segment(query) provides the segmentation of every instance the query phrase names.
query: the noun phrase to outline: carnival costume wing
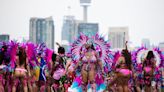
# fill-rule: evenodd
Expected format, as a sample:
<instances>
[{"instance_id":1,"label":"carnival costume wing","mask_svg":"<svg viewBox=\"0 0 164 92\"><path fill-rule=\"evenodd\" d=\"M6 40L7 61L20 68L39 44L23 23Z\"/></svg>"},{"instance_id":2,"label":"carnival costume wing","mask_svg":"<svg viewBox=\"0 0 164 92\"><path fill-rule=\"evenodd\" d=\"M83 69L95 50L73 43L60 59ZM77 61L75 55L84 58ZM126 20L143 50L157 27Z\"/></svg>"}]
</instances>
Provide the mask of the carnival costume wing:
<instances>
[{"instance_id":1,"label":"carnival costume wing","mask_svg":"<svg viewBox=\"0 0 164 92\"><path fill-rule=\"evenodd\" d=\"M29 63L33 68L36 67L36 60L37 62L36 55L36 48L35 44L34 44L30 42L29 41L26 45L27 49L26 50L28 61Z\"/></svg>"},{"instance_id":2,"label":"carnival costume wing","mask_svg":"<svg viewBox=\"0 0 164 92\"><path fill-rule=\"evenodd\" d=\"M50 69L52 68L50 63L52 60L52 58L53 50L52 50L48 48L46 48L45 53L45 59L49 70Z\"/></svg>"},{"instance_id":3,"label":"carnival costume wing","mask_svg":"<svg viewBox=\"0 0 164 92\"><path fill-rule=\"evenodd\" d=\"M156 66L159 67L164 67L164 55L163 55L161 50L157 47L155 48L153 48L153 50L156 60Z\"/></svg>"},{"instance_id":4,"label":"carnival costume wing","mask_svg":"<svg viewBox=\"0 0 164 92\"><path fill-rule=\"evenodd\" d=\"M133 63L139 64L142 63L146 55L146 53L148 49L147 48L142 46L143 47L138 48L134 51L133 51L132 55L132 59Z\"/></svg>"},{"instance_id":5,"label":"carnival costume wing","mask_svg":"<svg viewBox=\"0 0 164 92\"><path fill-rule=\"evenodd\" d=\"M115 70L118 63L119 63L118 60L121 55L121 52L119 51L115 51L117 52L114 52L113 58L114 56L113 61L111 69L112 67L112 70Z\"/></svg>"},{"instance_id":6,"label":"carnival costume wing","mask_svg":"<svg viewBox=\"0 0 164 92\"><path fill-rule=\"evenodd\" d=\"M87 43L91 43L93 44L95 49L96 49L96 53L97 51L99 55L98 54L98 58L100 58L104 66L107 64L112 64L113 60L112 61L113 57L113 54L112 56L110 49L109 51L110 47L110 44L106 41L105 41L103 37L102 37L97 34L91 38L90 38L87 36L81 33L79 37L71 46L71 52L72 58L73 60L78 62L81 56L82 57L83 57L83 53L85 53L85 50L84 45Z\"/></svg>"},{"instance_id":7,"label":"carnival costume wing","mask_svg":"<svg viewBox=\"0 0 164 92\"><path fill-rule=\"evenodd\" d=\"M141 47L139 48L135 51L133 52L132 56L133 64L135 71L139 72L141 75L142 69L142 64L145 59L147 54L149 50L149 49L148 49L144 47ZM164 65L163 61L164 63L164 57L161 50L160 49L156 47L157 48L150 49L151 50L153 51L155 58L156 62L154 76L155 76L155 80L160 80L162 75L160 73L159 75L160 67L161 69Z\"/></svg>"},{"instance_id":8,"label":"carnival costume wing","mask_svg":"<svg viewBox=\"0 0 164 92\"><path fill-rule=\"evenodd\" d=\"M97 34L96 35L92 37L93 41L93 44L96 49L96 53L97 51L99 53L98 57L101 61L103 64L104 70L107 72L105 73L110 72L106 70L110 70L113 62L113 56L110 50L110 43L104 40L104 38Z\"/></svg>"},{"instance_id":9,"label":"carnival costume wing","mask_svg":"<svg viewBox=\"0 0 164 92\"><path fill-rule=\"evenodd\" d=\"M147 53L148 53L149 49L145 48L146 47L141 47L139 48L135 51L133 52L132 57L133 63L139 64L143 62L143 61L146 57ZM155 56L156 64L156 66L162 67L163 65L164 57L161 50L158 48L152 48L154 49L150 49L151 51L152 50Z\"/></svg>"},{"instance_id":10,"label":"carnival costume wing","mask_svg":"<svg viewBox=\"0 0 164 92\"><path fill-rule=\"evenodd\" d=\"M50 62L52 58L53 50L52 50L48 48L46 48L45 55L45 60L48 62Z\"/></svg>"},{"instance_id":11,"label":"carnival costume wing","mask_svg":"<svg viewBox=\"0 0 164 92\"><path fill-rule=\"evenodd\" d=\"M161 50L160 49L156 47L157 48L153 48L153 51L156 58L156 66L154 74L155 78L153 79L157 82L159 82L163 81L162 78L163 77L162 74L162 69L164 66L164 55L163 55Z\"/></svg>"},{"instance_id":12,"label":"carnival costume wing","mask_svg":"<svg viewBox=\"0 0 164 92\"><path fill-rule=\"evenodd\" d=\"M8 54L10 57L10 64L11 68L10 71L12 72L14 70L16 61L16 56L18 49L19 43L15 42L17 41L12 41L10 42L9 43Z\"/></svg>"},{"instance_id":13,"label":"carnival costume wing","mask_svg":"<svg viewBox=\"0 0 164 92\"><path fill-rule=\"evenodd\" d=\"M85 35L81 33L78 39L73 42L75 43L72 43L71 48L71 52L70 53L72 54L72 58L75 62L76 60L76 64L78 62L82 54L81 55L84 44L86 44L89 38Z\"/></svg>"},{"instance_id":14,"label":"carnival costume wing","mask_svg":"<svg viewBox=\"0 0 164 92\"><path fill-rule=\"evenodd\" d=\"M45 43L40 43L42 44L38 44L36 50L37 50L37 54L40 54L42 56L40 57L45 57L45 53L47 48Z\"/></svg>"}]
</instances>

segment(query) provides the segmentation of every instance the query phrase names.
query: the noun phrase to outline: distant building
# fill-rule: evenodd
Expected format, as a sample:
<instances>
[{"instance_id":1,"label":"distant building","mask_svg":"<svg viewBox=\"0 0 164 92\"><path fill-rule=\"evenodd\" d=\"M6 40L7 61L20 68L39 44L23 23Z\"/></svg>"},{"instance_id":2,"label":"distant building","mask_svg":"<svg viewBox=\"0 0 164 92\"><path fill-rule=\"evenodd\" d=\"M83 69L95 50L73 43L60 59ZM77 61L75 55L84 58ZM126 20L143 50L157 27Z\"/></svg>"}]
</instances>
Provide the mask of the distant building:
<instances>
[{"instance_id":1,"label":"distant building","mask_svg":"<svg viewBox=\"0 0 164 92\"><path fill-rule=\"evenodd\" d=\"M10 38L10 36L6 34L2 34L1 36L0 34L0 43L1 41L8 42Z\"/></svg>"},{"instance_id":2,"label":"distant building","mask_svg":"<svg viewBox=\"0 0 164 92\"><path fill-rule=\"evenodd\" d=\"M77 38L78 34L78 26L81 21L76 20L74 16L68 15L70 16L64 16L63 24L62 31L62 39L61 37L62 41L62 46L64 46L67 52L68 49L69 51L69 44L73 42L75 42L73 41Z\"/></svg>"},{"instance_id":3,"label":"distant building","mask_svg":"<svg viewBox=\"0 0 164 92\"><path fill-rule=\"evenodd\" d=\"M65 16L64 18L62 30L62 41L67 41L68 43L72 43L76 37L77 36L78 26L78 21L74 19L76 18L73 16Z\"/></svg>"},{"instance_id":4,"label":"distant building","mask_svg":"<svg viewBox=\"0 0 164 92\"><path fill-rule=\"evenodd\" d=\"M108 38L111 44L111 48L114 49L120 49L125 48L125 42L128 41L129 41L129 32L127 31L129 31L128 27L110 27L109 30Z\"/></svg>"},{"instance_id":5,"label":"distant building","mask_svg":"<svg viewBox=\"0 0 164 92\"><path fill-rule=\"evenodd\" d=\"M37 44L44 42L47 46L48 47L52 49L54 49L54 39L55 41L54 36L54 23L52 17L47 17L49 18L31 18L30 21L30 30L29 34L30 36L29 40Z\"/></svg>"},{"instance_id":6,"label":"distant building","mask_svg":"<svg viewBox=\"0 0 164 92\"><path fill-rule=\"evenodd\" d=\"M150 45L150 40L148 39L142 39L142 44L141 42L142 46L143 46L147 48L148 48L152 47Z\"/></svg>"},{"instance_id":7,"label":"distant building","mask_svg":"<svg viewBox=\"0 0 164 92\"><path fill-rule=\"evenodd\" d=\"M91 0L80 0L80 4L83 8L83 21L86 23L88 19L88 7L90 6L91 2Z\"/></svg>"},{"instance_id":8,"label":"distant building","mask_svg":"<svg viewBox=\"0 0 164 92\"><path fill-rule=\"evenodd\" d=\"M99 30L98 23L80 23L78 27L78 34L82 33L90 37L96 35L94 34L98 33Z\"/></svg>"}]
</instances>

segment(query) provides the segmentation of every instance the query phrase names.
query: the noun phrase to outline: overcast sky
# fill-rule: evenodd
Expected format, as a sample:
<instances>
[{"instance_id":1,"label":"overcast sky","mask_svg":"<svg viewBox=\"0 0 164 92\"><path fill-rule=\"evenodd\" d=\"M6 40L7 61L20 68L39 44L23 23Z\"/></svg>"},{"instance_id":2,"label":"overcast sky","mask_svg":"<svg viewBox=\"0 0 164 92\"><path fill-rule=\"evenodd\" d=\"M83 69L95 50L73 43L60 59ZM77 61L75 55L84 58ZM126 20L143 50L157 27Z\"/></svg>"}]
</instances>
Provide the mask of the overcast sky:
<instances>
[{"instance_id":1,"label":"overcast sky","mask_svg":"<svg viewBox=\"0 0 164 92\"><path fill-rule=\"evenodd\" d=\"M164 42L164 0L92 0L92 4L91 5L88 9L88 21L91 22L95 22L99 23L100 31L101 34L105 35L110 27L120 27L124 26L129 27L129 32L130 40L132 43L132 45L139 46L141 43L142 38L146 38L150 39L151 44L156 44L157 46L159 42ZM11 39L20 39L23 37L28 38L29 36L29 21L31 17L40 17L42 18L52 16L54 21L55 27L55 40L59 42L61 42L61 29L63 20L63 16L66 15L70 14L75 15L76 19L81 20L82 20L83 16L83 11L81 6L80 8L79 0L0 0L0 34L7 34L11 35ZM72 9L68 9L68 6L72 7L70 8Z\"/></svg>"}]
</instances>

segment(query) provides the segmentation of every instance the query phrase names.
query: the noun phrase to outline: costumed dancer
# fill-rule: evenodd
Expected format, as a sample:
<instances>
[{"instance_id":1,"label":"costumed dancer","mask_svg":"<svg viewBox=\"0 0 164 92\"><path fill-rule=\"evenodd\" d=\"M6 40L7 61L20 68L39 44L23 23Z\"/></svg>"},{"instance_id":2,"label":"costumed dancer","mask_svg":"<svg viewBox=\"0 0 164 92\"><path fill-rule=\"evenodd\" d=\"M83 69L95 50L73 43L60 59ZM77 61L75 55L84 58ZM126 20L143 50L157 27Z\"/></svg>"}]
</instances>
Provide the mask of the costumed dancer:
<instances>
[{"instance_id":1,"label":"costumed dancer","mask_svg":"<svg viewBox=\"0 0 164 92\"><path fill-rule=\"evenodd\" d=\"M155 61L156 63L155 57L153 51L149 51L143 63L144 78L145 90L145 92L151 92L152 88L151 87L151 82L153 78L153 75L155 67Z\"/></svg>"},{"instance_id":2,"label":"costumed dancer","mask_svg":"<svg viewBox=\"0 0 164 92\"><path fill-rule=\"evenodd\" d=\"M12 62L16 64L14 65L15 67L13 74L13 83L12 92L18 92L18 90L21 91L23 90L24 92L28 92L27 83L27 77L28 73L27 66L27 60L26 56L25 47L24 45L17 47L18 45L17 46L16 44L15 49L17 49L16 55L15 58L15 62ZM15 54L16 53L12 54L15 55Z\"/></svg>"},{"instance_id":3,"label":"costumed dancer","mask_svg":"<svg viewBox=\"0 0 164 92\"><path fill-rule=\"evenodd\" d=\"M142 47L139 48L132 52L132 56L134 71L135 71L134 76L134 83L135 89L137 92L141 92L141 90L142 90L144 85L143 74L143 70L142 66L143 68L143 64L145 53L145 51L148 49L146 48L142 46Z\"/></svg>"},{"instance_id":4,"label":"costumed dancer","mask_svg":"<svg viewBox=\"0 0 164 92\"><path fill-rule=\"evenodd\" d=\"M103 75L105 74L104 70L104 66L107 64L111 63L109 56L108 58L110 45L106 42L105 43L104 39L97 34L91 38L83 34L80 34L79 38L72 44L71 52L72 56L73 63L75 64L74 67L74 68L76 71L76 77L72 85L69 89L69 92L74 92L72 91L81 92L87 92L88 88L89 89L93 92L102 92L105 88L104 80Z\"/></svg>"},{"instance_id":5,"label":"costumed dancer","mask_svg":"<svg viewBox=\"0 0 164 92\"><path fill-rule=\"evenodd\" d=\"M62 92L63 91L62 87L63 87L61 80L62 76L66 75L64 73L65 71L63 63L63 59L58 55L54 53L53 53L52 57L53 63L52 74L51 74L53 78L53 83L52 87L55 92Z\"/></svg>"},{"instance_id":6,"label":"costumed dancer","mask_svg":"<svg viewBox=\"0 0 164 92\"><path fill-rule=\"evenodd\" d=\"M5 82L4 84L5 80L5 73L4 68L6 67L5 63L6 59L7 45L5 43L3 43L1 44L0 45L2 45L1 49L0 47L0 88L1 92L5 92Z\"/></svg>"},{"instance_id":7,"label":"costumed dancer","mask_svg":"<svg viewBox=\"0 0 164 92\"><path fill-rule=\"evenodd\" d=\"M160 90L161 83L162 79L162 75L161 70L163 67L164 58L162 54L162 50L161 52L159 48L153 48L152 50L148 50L148 49L144 47L142 47L138 48L135 52L134 50L133 56L133 60L135 65L134 66L136 73L135 73L137 76L136 82L136 86L140 86L140 91L137 92L140 92L142 90L147 90L143 88L147 88L148 90L147 85L152 92L153 90L153 92L158 90L160 92L159 90ZM147 60L148 56L149 58L151 57L150 62L149 64L149 60ZM149 53L149 57L148 55Z\"/></svg>"},{"instance_id":8,"label":"costumed dancer","mask_svg":"<svg viewBox=\"0 0 164 92\"><path fill-rule=\"evenodd\" d=\"M36 80L38 88L37 90L40 92L44 92L46 88L45 89L46 83L46 77L45 72L47 68L45 59L45 55L46 45L43 43L42 43L38 45L37 50L37 68L35 70L37 81Z\"/></svg>"},{"instance_id":9,"label":"costumed dancer","mask_svg":"<svg viewBox=\"0 0 164 92\"><path fill-rule=\"evenodd\" d=\"M58 54L61 58L62 59L65 71L64 72L64 76L60 77L62 78L60 79L63 86L63 88L64 92L67 92L68 91L68 87L70 87L74 77L74 73L72 73L68 72L69 67L70 69L71 64L71 60L70 55L67 54L66 56L65 52L65 48L63 47L58 43L55 43L59 46L58 49Z\"/></svg>"},{"instance_id":10,"label":"costumed dancer","mask_svg":"<svg viewBox=\"0 0 164 92\"><path fill-rule=\"evenodd\" d=\"M73 72L73 68L74 70L72 61L71 57L71 54L69 53L67 53L67 59L65 69L65 74L66 78L64 82L64 84L65 92L68 92L68 89L72 84L75 77L75 72Z\"/></svg>"},{"instance_id":11,"label":"costumed dancer","mask_svg":"<svg viewBox=\"0 0 164 92\"><path fill-rule=\"evenodd\" d=\"M37 65L36 52L36 47L33 43L29 42L28 42L26 46L27 47L26 51L28 60L27 68L28 67L30 71L28 73L28 87L30 92L37 92L37 87L36 83L37 79L36 78L36 74L35 70L37 69Z\"/></svg>"},{"instance_id":12,"label":"costumed dancer","mask_svg":"<svg viewBox=\"0 0 164 92\"><path fill-rule=\"evenodd\" d=\"M10 44L12 44L12 42L7 42L9 43L3 43L5 44L1 47L5 46L4 47L5 52L3 58L3 63L5 67L3 68L4 74L4 78L3 76L5 84L4 86L5 90L5 92L11 92L12 90L12 77L11 76L14 69L15 68L11 68L12 61L11 63L10 60L13 60L14 57L11 57L12 53L12 49L13 51L15 50L11 48L14 46Z\"/></svg>"},{"instance_id":13,"label":"costumed dancer","mask_svg":"<svg viewBox=\"0 0 164 92\"><path fill-rule=\"evenodd\" d=\"M45 53L46 66L45 73L47 81L46 82L46 88L47 92L51 92L51 87L52 83L51 78L52 80L51 75L52 69L53 67L52 56L54 52L54 51L48 48L46 48Z\"/></svg>"},{"instance_id":14,"label":"costumed dancer","mask_svg":"<svg viewBox=\"0 0 164 92\"><path fill-rule=\"evenodd\" d=\"M132 66L131 53L128 51L127 46L127 41L126 44L126 49L123 49L121 53L121 55L118 60L116 65L116 69L115 73L116 72L115 76L110 82L107 88L109 92L110 89L111 91L111 88L110 87L115 84L117 85L118 91L119 92L129 92L128 85L128 81L129 83L130 78L132 75Z\"/></svg>"}]
</instances>

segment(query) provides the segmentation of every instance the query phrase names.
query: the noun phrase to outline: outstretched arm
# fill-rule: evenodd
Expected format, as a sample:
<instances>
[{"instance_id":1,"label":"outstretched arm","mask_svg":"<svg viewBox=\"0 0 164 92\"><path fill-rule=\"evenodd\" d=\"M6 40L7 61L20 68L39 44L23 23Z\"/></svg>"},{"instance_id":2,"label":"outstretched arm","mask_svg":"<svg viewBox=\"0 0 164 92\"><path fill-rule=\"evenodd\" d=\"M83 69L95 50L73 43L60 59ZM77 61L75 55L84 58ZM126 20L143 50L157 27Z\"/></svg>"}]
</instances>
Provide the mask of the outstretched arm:
<instances>
[{"instance_id":1,"label":"outstretched arm","mask_svg":"<svg viewBox=\"0 0 164 92\"><path fill-rule=\"evenodd\" d=\"M66 71L65 73L69 72L68 71L69 66L70 68L71 63L71 59L68 59L66 62L65 72Z\"/></svg>"},{"instance_id":2,"label":"outstretched arm","mask_svg":"<svg viewBox=\"0 0 164 92\"><path fill-rule=\"evenodd\" d=\"M128 45L128 41L126 41L125 44L125 49L128 50L127 43Z\"/></svg>"}]
</instances>

